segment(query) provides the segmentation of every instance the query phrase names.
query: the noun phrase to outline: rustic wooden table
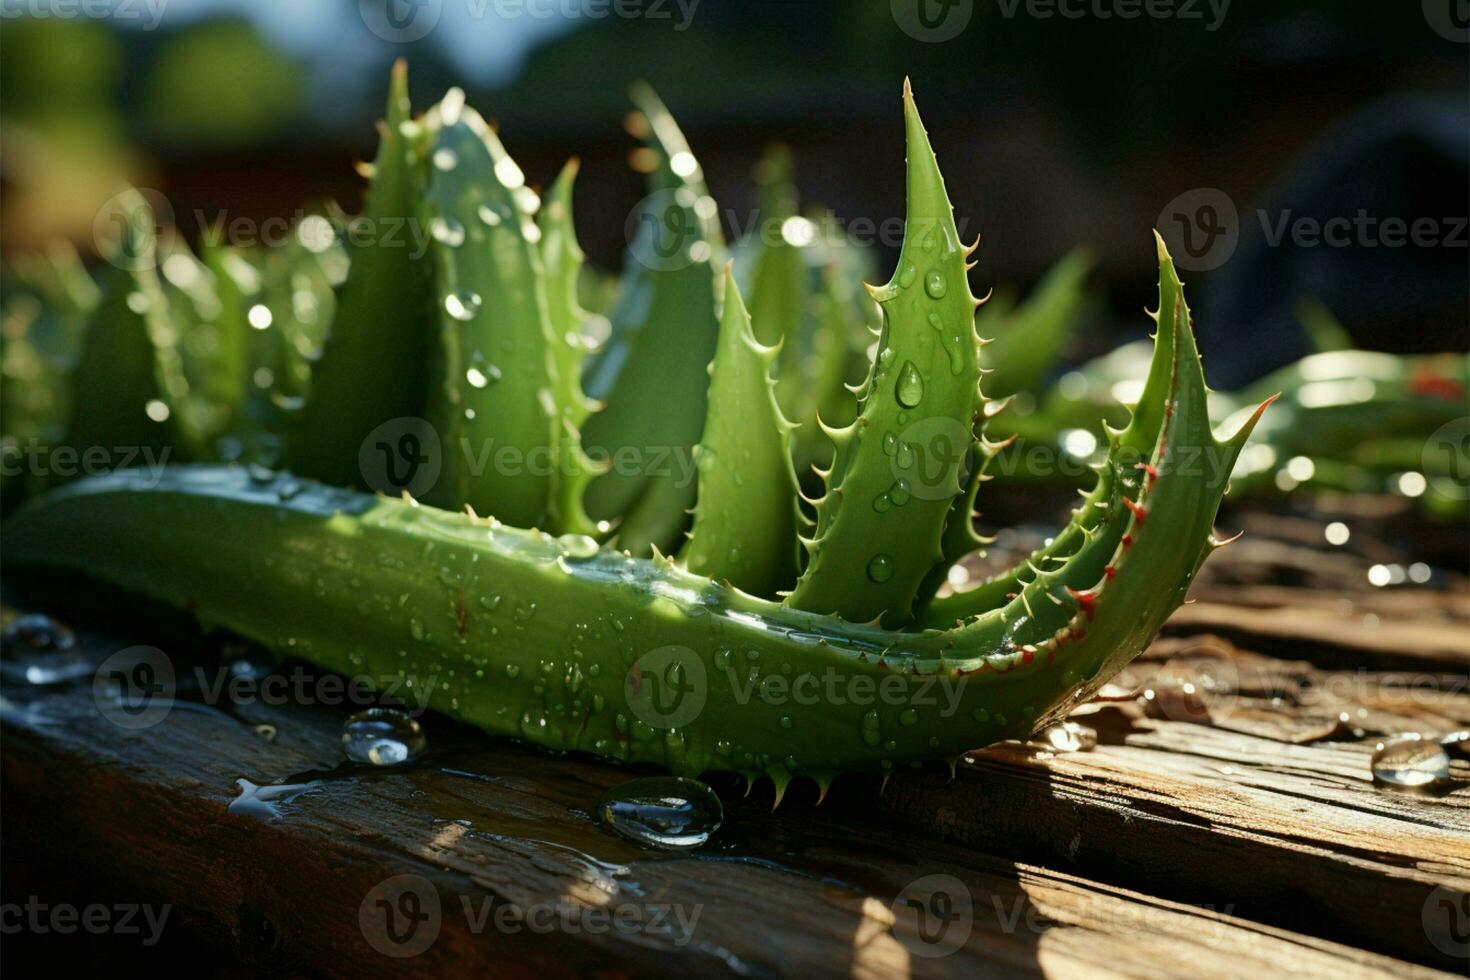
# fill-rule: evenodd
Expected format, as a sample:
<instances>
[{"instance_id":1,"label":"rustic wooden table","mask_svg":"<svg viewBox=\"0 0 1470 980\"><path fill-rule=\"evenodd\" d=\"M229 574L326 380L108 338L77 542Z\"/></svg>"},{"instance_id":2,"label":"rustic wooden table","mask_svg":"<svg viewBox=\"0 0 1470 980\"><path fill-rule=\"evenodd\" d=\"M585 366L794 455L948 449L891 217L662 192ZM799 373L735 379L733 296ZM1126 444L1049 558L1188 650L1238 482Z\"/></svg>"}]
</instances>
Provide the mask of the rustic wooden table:
<instances>
[{"instance_id":1,"label":"rustic wooden table","mask_svg":"<svg viewBox=\"0 0 1470 980\"><path fill-rule=\"evenodd\" d=\"M1368 760L1379 738L1402 730L1441 734L1470 727L1470 591L1464 578L1440 571L1429 585L1372 588L1366 567L1415 559L1372 535L1368 517L1346 549L1325 546L1317 517L1245 513L1234 519L1252 533L1211 561L1196 597L1119 682L1154 696L1086 706L1076 720L1099 733L1092 751L1064 752L1013 742L972 753L952 777L946 768L842 779L819 807L812 786L797 783L773 813L771 787L714 780L727 806L724 829L694 853L654 851L610 834L591 817L598 796L633 773L581 757L560 757L426 718L430 747L418 765L370 771L342 763L339 730L351 708L322 677L294 664L282 669L307 697L216 699L183 689L162 721L144 728L115 724L94 699L90 667L123 647L144 642L166 648L180 678L219 670L219 642L161 629L146 616L110 616L106 632L79 630L77 682L26 684L23 672L51 655L6 660L0 717L7 904L98 894L169 910L162 946L224 951L234 972L362 977L416 970L475 976L647 975L677 972L881 977L1016 974L1415 976L1467 973L1470 950L1470 763L1456 757L1449 785L1415 795L1374 785ZM144 930L108 939L112 966L143 956ZM10 941L83 943L82 934L34 928ZM12 595L5 615L35 605Z\"/></svg>"}]
</instances>

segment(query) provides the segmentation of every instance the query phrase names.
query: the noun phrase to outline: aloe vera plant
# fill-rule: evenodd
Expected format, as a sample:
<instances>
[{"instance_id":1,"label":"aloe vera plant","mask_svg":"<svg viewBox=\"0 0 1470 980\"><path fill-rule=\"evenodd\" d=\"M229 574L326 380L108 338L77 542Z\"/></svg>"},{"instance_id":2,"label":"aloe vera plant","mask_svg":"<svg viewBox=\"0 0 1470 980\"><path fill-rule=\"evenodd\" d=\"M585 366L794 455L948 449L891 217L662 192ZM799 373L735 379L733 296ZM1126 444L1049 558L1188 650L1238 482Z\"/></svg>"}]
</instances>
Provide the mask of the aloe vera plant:
<instances>
[{"instance_id":1,"label":"aloe vera plant","mask_svg":"<svg viewBox=\"0 0 1470 980\"><path fill-rule=\"evenodd\" d=\"M779 793L798 774L825 786L836 774L947 759L997 739L1023 737L1085 699L1148 644L1216 543L1210 533L1227 474L1261 412L1258 408L1223 443L1213 437L1201 367L1181 286L1161 242L1157 331L1141 394L1126 426L1107 432L1109 452L1073 521L1041 552L968 593L937 595L946 568L979 545L970 516L989 456L968 256L909 87L904 88L908 230L894 277L871 291L883 314L874 356L848 425L826 429L837 448L810 526L800 509L778 379L781 337L755 325L729 269L716 279L719 238L693 156L659 102L640 95L657 188L673 192L640 233L684 251L681 262L630 268L610 343L586 375L608 401L598 412L575 383L582 356L569 170L551 191L537 226L531 193L494 134L453 93L419 123L430 174L419 207L436 225L434 305L417 327L436 330L426 401L446 432L545 450L560 463L548 479L449 471L431 506L253 468L186 464L157 477L126 471L75 481L29 503L5 525L6 566L66 568L190 610L202 621L341 672L402 682L428 705L490 732L692 774L714 769L771 777ZM690 445L699 463L694 487L650 472L592 475L578 443L583 430L590 446ZM361 426L378 419L401 393L397 377L380 402L360 394ZM346 341L327 344L315 368L365 355ZM382 273L377 262L353 263L339 308L348 309L358 275ZM499 382L477 384L478 351L504 369ZM337 397L313 383L306 399ZM672 551L690 516L689 539Z\"/></svg>"}]
</instances>

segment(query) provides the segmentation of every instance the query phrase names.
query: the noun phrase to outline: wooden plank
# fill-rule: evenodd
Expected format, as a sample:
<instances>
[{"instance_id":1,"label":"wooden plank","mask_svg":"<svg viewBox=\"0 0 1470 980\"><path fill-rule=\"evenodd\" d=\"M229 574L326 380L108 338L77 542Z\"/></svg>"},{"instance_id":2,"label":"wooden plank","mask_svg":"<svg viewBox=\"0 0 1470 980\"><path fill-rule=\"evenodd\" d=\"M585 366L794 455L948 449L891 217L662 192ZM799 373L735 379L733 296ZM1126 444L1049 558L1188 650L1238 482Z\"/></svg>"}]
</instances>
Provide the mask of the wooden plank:
<instances>
[{"instance_id":1,"label":"wooden plank","mask_svg":"<svg viewBox=\"0 0 1470 980\"><path fill-rule=\"evenodd\" d=\"M408 966L437 972L502 976L643 975L690 971L760 975L957 976L1078 972L1123 976L1233 976L1245 971L1343 976L1430 976L1432 970L1298 929L1254 921L1226 902L1212 908L1186 893L1161 897L1131 883L1158 879L1133 867L1109 882L1032 860L1013 846L1028 838L1042 854L1049 840L1083 858L1129 849L1146 856L1158 841L1140 841L1139 828L1181 827L1187 840L1217 841L1192 864L1240 861L1243 833L1194 833L1189 819L1165 816L1166 802L1200 787L1215 791L1221 812L1238 812L1223 803L1230 780L1192 764L1161 776L1152 798L1128 789L1133 754L1153 752L1166 734L1150 721L1095 754L1040 765L1016 747L1005 748L949 784L927 772L896 777L879 804L877 780L851 777L819 808L803 786L774 814L765 801L728 793L727 827L700 853L652 851L607 833L589 816L599 795L631 773L608 765L543 753L427 719L431 748L421 763L403 771L340 768L339 731L348 707L319 703L329 691L311 671L292 672L292 703L202 705L184 691L160 724L130 731L106 721L87 682L42 688L14 684L11 668L1 717L6 843L40 860L63 854L142 900L173 903L194 933L262 970L352 977L386 975L407 965L378 948L403 951L439 928ZM1016 861L871 821L878 805L895 818L925 810L923 792L952 794L927 808L939 835L963 839L959 828L1009 822L1017 830L991 839ZM1293 788L1313 764L1227 741L1215 753L1262 785ZM321 780L310 790L260 816L230 810L238 780ZM1379 869L1372 855L1350 853L1339 829L1316 843L1307 817L1285 825L1303 833L1305 850L1339 849L1342 882L1355 888ZM1372 828L1408 830L1408 802L1389 797L1359 819ZM150 634L84 638L83 653L94 662ZM179 676L218 664L176 644L169 651ZM1010 786L1032 782L1039 790L1009 795L1019 809L1003 813L1006 780L981 779L981 771L1011 773ZM912 902L953 917L946 931L925 919L926 944ZM409 931L407 916L438 901L438 913ZM1081 826L1085 813L1118 813L1111 825ZM1456 880L1464 867L1452 849L1440 876ZM1054 823L1066 808L1037 809L1046 798L1066 802L1075 817ZM1357 759L1345 750L1337 765L1344 785ZM411 939L401 948L383 940L389 924ZM1094 802L1134 792L1127 806ZM1403 874L1418 883L1431 872L1413 867ZM274 740L257 735L257 725L273 726Z\"/></svg>"},{"instance_id":2,"label":"wooden plank","mask_svg":"<svg viewBox=\"0 0 1470 980\"><path fill-rule=\"evenodd\" d=\"M883 800L885 812L905 827L1165 894L1230 905L1251 918L1314 932L1424 963L1463 971L1466 962L1437 948L1425 931L1426 907L1446 890L1459 897L1470 893L1470 763L1454 761L1452 786L1436 795L1409 795L1374 787L1368 760L1379 737L1408 730L1440 735L1470 727L1470 628L1448 626L1435 633L1437 641L1393 651L1381 637L1428 633L1443 595L1375 595L1377 630L1323 629L1321 620L1338 600L1278 587L1270 596L1255 593L1253 605L1198 604L1179 610L1165 637L1118 679L1122 685L1159 690L1153 702L1093 706L1079 721L1096 726L1101 742L1095 751L1060 755L1013 742L972 754L953 781L929 772L895 778ZM1205 626L1279 655L1294 652L1310 660L1279 660L1199 630ZM1162 696L1197 681L1199 703ZM1375 661L1393 671L1348 667Z\"/></svg>"}]
</instances>

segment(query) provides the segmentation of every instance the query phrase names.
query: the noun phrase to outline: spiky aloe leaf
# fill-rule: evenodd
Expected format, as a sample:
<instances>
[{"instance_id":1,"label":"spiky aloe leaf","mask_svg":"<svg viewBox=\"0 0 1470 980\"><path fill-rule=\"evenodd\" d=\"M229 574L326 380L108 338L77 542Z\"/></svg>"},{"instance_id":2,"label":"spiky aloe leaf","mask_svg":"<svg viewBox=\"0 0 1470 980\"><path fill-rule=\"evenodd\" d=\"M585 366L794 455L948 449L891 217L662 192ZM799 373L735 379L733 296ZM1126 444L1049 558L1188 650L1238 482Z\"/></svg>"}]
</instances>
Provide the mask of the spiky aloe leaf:
<instances>
[{"instance_id":1,"label":"spiky aloe leaf","mask_svg":"<svg viewBox=\"0 0 1470 980\"><path fill-rule=\"evenodd\" d=\"M812 397L812 389L804 373L803 357L807 339L802 328L808 299L812 291L805 263L798 247L786 236L787 222L797 215L797 197L789 151L779 145L769 148L756 173L761 189L757 252L750 278L749 306L758 341L765 346L780 346L780 364L777 374L777 392L783 412L791 419L805 421L804 403Z\"/></svg>"},{"instance_id":2,"label":"spiky aloe leaf","mask_svg":"<svg viewBox=\"0 0 1470 980\"><path fill-rule=\"evenodd\" d=\"M724 305L717 351L710 369L709 405L701 441L694 451L699 473L699 487L690 540L681 555L690 572L729 583L751 594L772 597L795 582L799 552L797 536L797 486L790 454L790 434L794 426L781 414L771 373L780 346L763 346L755 338L750 317L728 265L724 285Z\"/></svg>"},{"instance_id":3,"label":"spiky aloe leaf","mask_svg":"<svg viewBox=\"0 0 1470 980\"><path fill-rule=\"evenodd\" d=\"M159 350L159 305L161 301L156 275L157 241L150 207L142 195L129 189L117 198L120 210L127 218L117 239L104 245L108 262L99 279L101 297L84 332L76 368L72 374L65 443L80 454L93 447L135 450L165 459L180 454L180 433L169 402L174 394L166 380L177 375L164 365L170 354Z\"/></svg>"},{"instance_id":4,"label":"spiky aloe leaf","mask_svg":"<svg viewBox=\"0 0 1470 980\"><path fill-rule=\"evenodd\" d=\"M593 480L587 492L588 511L595 520L619 520L618 545L635 554L672 549L686 525L697 487L688 466L705 417L708 380L705 369L714 354L718 329L715 299L715 263L723 261L723 245L713 200L708 194L699 165L669 112L647 86L636 86L632 93L653 160L648 194L640 206L635 237L630 245L622 291L611 317L613 331L605 351L588 369L587 390L607 403L584 427L584 444L595 458L612 460L611 471Z\"/></svg>"},{"instance_id":5,"label":"spiky aloe leaf","mask_svg":"<svg viewBox=\"0 0 1470 980\"><path fill-rule=\"evenodd\" d=\"M231 392L231 419L222 453L227 460L275 465L281 462L282 412L274 397L277 371L282 362L279 333L251 324L264 322L255 307L262 307L263 276L251 251L224 243L222 232L207 235L201 243L201 259L211 274L220 309L216 328L222 350L219 362L220 372L228 372L231 361L238 361L240 385Z\"/></svg>"},{"instance_id":6,"label":"spiky aloe leaf","mask_svg":"<svg viewBox=\"0 0 1470 980\"><path fill-rule=\"evenodd\" d=\"M310 394L300 412L291 417L286 460L292 471L343 486L362 483L358 452L367 435L387 420L423 415L429 375L433 298L431 263L414 231L423 193L423 129L411 119L405 62L397 62L392 73L385 121L379 127L380 142L363 215L355 224L366 232L350 252L351 265L323 350L311 369Z\"/></svg>"},{"instance_id":7,"label":"spiky aloe leaf","mask_svg":"<svg viewBox=\"0 0 1470 980\"><path fill-rule=\"evenodd\" d=\"M801 419L805 436L808 421L814 423L818 416L828 424L846 425L854 419L856 406L848 384L861 382L867 359L866 349L880 331L881 311L865 289L859 288L870 267L860 248L840 237L823 241L824 258L820 267L820 286L814 301L816 325L813 332L811 356L814 362L815 410L810 419ZM830 213L817 213L814 222L818 227L834 223ZM817 426L809 426L818 436Z\"/></svg>"},{"instance_id":8,"label":"spiky aloe leaf","mask_svg":"<svg viewBox=\"0 0 1470 980\"><path fill-rule=\"evenodd\" d=\"M19 512L5 528L7 567L70 569L194 611L206 624L232 629L287 654L360 677L411 678L410 694L485 730L620 760L657 763L687 776L714 769L771 777L779 792L795 774L826 784L834 774L947 758L998 739L1019 738L1071 711L1143 650L1182 599L1204 556L1227 472L1256 416L1222 444L1211 435L1203 376L1183 307L1160 326L1154 361L1163 389L1152 388L1114 447L1114 488L1104 508L1108 514L1061 562L1038 573L1004 603L948 629L897 633L777 605L689 573L672 562L632 559L426 507L281 478L259 479L238 468L180 467L155 481L133 471L90 478L48 495ZM751 698L756 677L791 677L792 692L835 682L839 691L884 689L884 698ZM484 642L496 634L496 607L517 614L516 643ZM1132 443L1150 445L1145 459L1129 465L1121 450ZM384 601L364 603L362 568L373 567L372 595ZM445 678L440 666L469 656L469 667Z\"/></svg>"},{"instance_id":9,"label":"spiky aloe leaf","mask_svg":"<svg viewBox=\"0 0 1470 980\"><path fill-rule=\"evenodd\" d=\"M188 441L197 445L191 454L198 461L219 461L218 442L234 424L233 413L242 401L246 370L242 351L223 346L219 326L223 309L211 274L182 241L172 243L169 257L161 266L160 284L171 329L177 332L177 351L187 388L179 414L182 427L196 430Z\"/></svg>"},{"instance_id":10,"label":"spiky aloe leaf","mask_svg":"<svg viewBox=\"0 0 1470 980\"><path fill-rule=\"evenodd\" d=\"M548 526L556 464L555 430L560 424L550 397L556 386L550 345L551 327L534 213L539 203L521 171L480 115L464 105L464 93L454 88L431 115L436 133L430 154L432 169L425 204L434 247L439 313L439 370L430 415L444 442L443 471L429 499L451 507L468 506L521 527Z\"/></svg>"},{"instance_id":11,"label":"spiky aloe leaf","mask_svg":"<svg viewBox=\"0 0 1470 980\"><path fill-rule=\"evenodd\" d=\"M1135 500L1146 487L1143 476L1169 408L1169 394L1175 382L1174 365L1179 323L1192 323L1176 268L1161 238L1155 233L1159 270L1158 309L1149 315L1158 324L1147 375L1128 423L1122 430L1102 424L1111 449L1105 462L1098 466L1098 478L1073 514L1073 519L1051 542L1011 568L966 591L926 603L914 625L927 628L945 628L1003 606L1027 584L1059 568L1093 539L1102 539L1107 547L1116 547L1127 523L1121 519L1127 493ZM1198 465L1208 467L1218 460L1202 455ZM1227 468L1213 474L1222 484L1229 472ZM1243 421L1242 429L1255 426L1255 416ZM946 550L951 563L964 555Z\"/></svg>"},{"instance_id":12,"label":"spiky aloe leaf","mask_svg":"<svg viewBox=\"0 0 1470 980\"><path fill-rule=\"evenodd\" d=\"M40 491L46 485L46 474L22 461L35 448L58 445L64 435L68 410L68 380L74 368L88 320L101 298L97 285L82 265L75 249L66 243L56 243L38 256L18 256L11 270L16 281L7 283L0 309L0 449L5 465L0 471L1 505L7 510L20 503L28 494Z\"/></svg>"},{"instance_id":13,"label":"spiky aloe leaf","mask_svg":"<svg viewBox=\"0 0 1470 980\"><path fill-rule=\"evenodd\" d=\"M331 324L335 318L336 298L333 282L317 254L303 244L298 230L284 246L267 252L262 296L281 341L286 375L276 387L289 410L288 417L298 414L302 409Z\"/></svg>"},{"instance_id":14,"label":"spiky aloe leaf","mask_svg":"<svg viewBox=\"0 0 1470 980\"><path fill-rule=\"evenodd\" d=\"M592 475L601 469L582 450L581 429L593 406L583 391L581 377L587 346L584 336L584 325L590 315L579 305L577 293L585 258L576 237L572 205L573 187L579 164L575 157L565 165L550 192L539 216L549 320L551 329L550 351L556 367L553 402L559 413L560 428L556 432L558 463L552 497L552 528L556 533L595 534L598 526L586 513L584 495Z\"/></svg>"},{"instance_id":15,"label":"spiky aloe leaf","mask_svg":"<svg viewBox=\"0 0 1470 980\"><path fill-rule=\"evenodd\" d=\"M1035 286L1024 302L1010 310L983 308L977 317L976 330L992 344L987 351L987 363L994 367L986 373L985 386L988 397L1004 398L1022 391L1037 392L1058 359L1063 346L1071 334L1086 299L1084 281L1093 264L1087 251L1079 248L1058 261Z\"/></svg>"},{"instance_id":16,"label":"spiky aloe leaf","mask_svg":"<svg viewBox=\"0 0 1470 980\"><path fill-rule=\"evenodd\" d=\"M983 410L973 318L977 302L969 291L966 258L970 251L960 241L938 166L906 81L904 99L908 154L907 229L897 268L890 282L872 292L883 311L883 326L871 375L863 390L860 414L854 424L831 432L836 448L826 494L817 505L817 529L808 544L809 564L787 602L792 606L860 622L880 619L889 626L906 622L921 582L943 558L940 543L953 500L962 493L960 459L974 442L973 429ZM938 447L938 460L928 452Z\"/></svg>"}]
</instances>

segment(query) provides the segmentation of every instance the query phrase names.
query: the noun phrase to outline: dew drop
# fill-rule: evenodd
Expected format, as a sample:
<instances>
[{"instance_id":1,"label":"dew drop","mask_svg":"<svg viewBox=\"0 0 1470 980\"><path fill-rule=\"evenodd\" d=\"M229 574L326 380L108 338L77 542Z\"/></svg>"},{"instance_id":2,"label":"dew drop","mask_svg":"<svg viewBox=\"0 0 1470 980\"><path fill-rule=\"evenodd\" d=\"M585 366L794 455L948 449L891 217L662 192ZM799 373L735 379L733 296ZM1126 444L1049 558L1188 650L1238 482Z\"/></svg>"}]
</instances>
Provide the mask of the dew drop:
<instances>
[{"instance_id":1,"label":"dew drop","mask_svg":"<svg viewBox=\"0 0 1470 980\"><path fill-rule=\"evenodd\" d=\"M875 498L873 502L874 510L879 513L885 513L891 509L893 503L889 495L884 493Z\"/></svg>"},{"instance_id":2,"label":"dew drop","mask_svg":"<svg viewBox=\"0 0 1470 980\"><path fill-rule=\"evenodd\" d=\"M1450 760L1442 745L1417 733L1394 735L1378 744L1371 758L1371 770L1375 782L1388 787L1414 789L1431 787L1448 780Z\"/></svg>"},{"instance_id":3,"label":"dew drop","mask_svg":"<svg viewBox=\"0 0 1470 980\"><path fill-rule=\"evenodd\" d=\"M493 227L499 226L502 222L502 217L497 209L487 204L480 206L477 211L478 215L482 222L488 226Z\"/></svg>"},{"instance_id":4,"label":"dew drop","mask_svg":"<svg viewBox=\"0 0 1470 980\"><path fill-rule=\"evenodd\" d=\"M867 568L868 577L874 582L880 584L889 580L893 572L893 561L889 555L879 554L870 561Z\"/></svg>"},{"instance_id":5,"label":"dew drop","mask_svg":"<svg viewBox=\"0 0 1470 980\"><path fill-rule=\"evenodd\" d=\"M723 822L723 808L720 799L709 786L696 780L677 777L645 777L626 782L609 790L597 804L597 814L602 823L619 834L639 843L671 849L692 848L704 844Z\"/></svg>"},{"instance_id":6,"label":"dew drop","mask_svg":"<svg viewBox=\"0 0 1470 980\"><path fill-rule=\"evenodd\" d=\"M433 153L432 160L434 167L443 172L449 172L455 169L458 163L458 155L450 148L440 148Z\"/></svg>"},{"instance_id":7,"label":"dew drop","mask_svg":"<svg viewBox=\"0 0 1470 980\"><path fill-rule=\"evenodd\" d=\"M929 296L935 299L942 299L947 293L947 281L943 273L937 270L933 270L928 273L925 279L925 289Z\"/></svg>"},{"instance_id":8,"label":"dew drop","mask_svg":"<svg viewBox=\"0 0 1470 980\"><path fill-rule=\"evenodd\" d=\"M868 746L877 747L881 742L881 722L876 709L871 709L861 718L861 732L863 740Z\"/></svg>"},{"instance_id":9,"label":"dew drop","mask_svg":"<svg viewBox=\"0 0 1470 980\"><path fill-rule=\"evenodd\" d=\"M914 408L922 401L924 390L923 380L912 360L905 362L901 370L895 389L896 398L900 404L908 408Z\"/></svg>"},{"instance_id":10,"label":"dew drop","mask_svg":"<svg viewBox=\"0 0 1470 980\"><path fill-rule=\"evenodd\" d=\"M465 230L462 224L456 219L439 216L432 219L430 226L431 236L440 243L452 248L462 245L465 239Z\"/></svg>"},{"instance_id":11,"label":"dew drop","mask_svg":"<svg viewBox=\"0 0 1470 980\"><path fill-rule=\"evenodd\" d=\"M900 273L898 281L901 287L907 288L913 284L917 275L917 269L911 264L905 264Z\"/></svg>"},{"instance_id":12,"label":"dew drop","mask_svg":"<svg viewBox=\"0 0 1470 980\"><path fill-rule=\"evenodd\" d=\"M574 558L590 558L597 554L599 547L597 541L588 535L576 534L561 535L558 540L561 545L566 556Z\"/></svg>"},{"instance_id":13,"label":"dew drop","mask_svg":"<svg viewBox=\"0 0 1470 980\"><path fill-rule=\"evenodd\" d=\"M425 749L427 740L418 721L400 710L378 707L353 714L344 725L341 740L347 757L354 762L379 766L389 766L415 761Z\"/></svg>"},{"instance_id":14,"label":"dew drop","mask_svg":"<svg viewBox=\"0 0 1470 980\"><path fill-rule=\"evenodd\" d=\"M460 288L449 293L444 300L444 306L449 315L458 321L471 321L481 308L482 300L479 294L471 290Z\"/></svg>"},{"instance_id":15,"label":"dew drop","mask_svg":"<svg viewBox=\"0 0 1470 980\"><path fill-rule=\"evenodd\" d=\"M897 449L898 442L896 437L892 432L883 434L881 444L882 450L886 455L893 456Z\"/></svg>"}]
</instances>

